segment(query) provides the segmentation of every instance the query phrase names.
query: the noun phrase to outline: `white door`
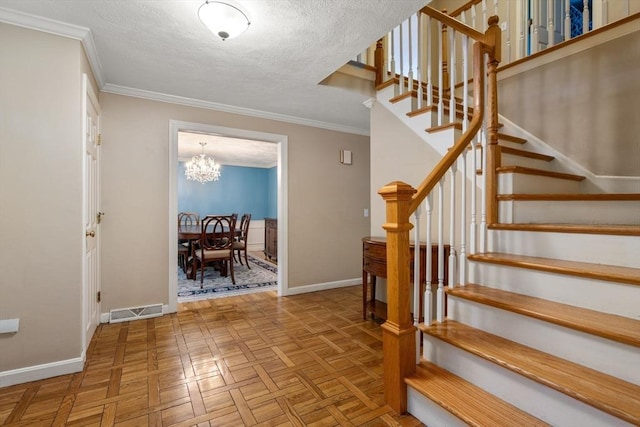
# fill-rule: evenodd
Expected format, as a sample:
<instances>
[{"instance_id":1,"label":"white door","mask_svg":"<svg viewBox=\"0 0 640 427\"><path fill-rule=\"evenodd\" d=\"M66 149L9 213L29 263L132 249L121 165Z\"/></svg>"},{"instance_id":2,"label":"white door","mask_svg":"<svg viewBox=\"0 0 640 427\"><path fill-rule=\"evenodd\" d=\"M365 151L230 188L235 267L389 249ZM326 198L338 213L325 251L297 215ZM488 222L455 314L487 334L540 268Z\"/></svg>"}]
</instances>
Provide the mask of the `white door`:
<instances>
[{"instance_id":1,"label":"white door","mask_svg":"<svg viewBox=\"0 0 640 427\"><path fill-rule=\"evenodd\" d=\"M84 156L84 185L84 236L85 245L83 269L83 349L86 350L100 320L100 228L99 224L102 213L100 213L99 158L100 131L99 126L100 110L96 96L86 74L83 77L83 109L84 113L83 130Z\"/></svg>"}]
</instances>

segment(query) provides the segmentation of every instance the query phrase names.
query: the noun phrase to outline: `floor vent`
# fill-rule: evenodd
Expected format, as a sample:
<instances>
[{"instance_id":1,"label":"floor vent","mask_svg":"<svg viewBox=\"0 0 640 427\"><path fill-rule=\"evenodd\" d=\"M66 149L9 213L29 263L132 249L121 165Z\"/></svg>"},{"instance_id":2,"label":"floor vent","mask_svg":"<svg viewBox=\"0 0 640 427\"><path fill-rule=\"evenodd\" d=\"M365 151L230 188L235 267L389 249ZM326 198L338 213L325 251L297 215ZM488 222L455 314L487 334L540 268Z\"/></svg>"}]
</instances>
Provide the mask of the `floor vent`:
<instances>
[{"instance_id":1,"label":"floor vent","mask_svg":"<svg viewBox=\"0 0 640 427\"><path fill-rule=\"evenodd\" d=\"M146 306L117 309L110 311L109 322L114 323L149 318L162 316L163 312L163 308L162 304L155 304Z\"/></svg>"}]
</instances>

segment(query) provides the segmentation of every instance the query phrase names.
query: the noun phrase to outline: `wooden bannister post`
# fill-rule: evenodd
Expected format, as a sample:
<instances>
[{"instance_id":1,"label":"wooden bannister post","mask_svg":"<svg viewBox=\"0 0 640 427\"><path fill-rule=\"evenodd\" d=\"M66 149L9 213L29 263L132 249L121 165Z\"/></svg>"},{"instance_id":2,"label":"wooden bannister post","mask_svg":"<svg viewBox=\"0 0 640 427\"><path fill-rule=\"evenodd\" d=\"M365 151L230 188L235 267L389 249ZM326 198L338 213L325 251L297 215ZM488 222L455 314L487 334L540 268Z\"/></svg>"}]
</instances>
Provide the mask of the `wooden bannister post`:
<instances>
[{"instance_id":1,"label":"wooden bannister post","mask_svg":"<svg viewBox=\"0 0 640 427\"><path fill-rule=\"evenodd\" d=\"M442 47L442 61L443 83L443 92L445 95L450 93L449 77L448 64L447 58L449 58L448 43L448 29L447 25L443 23L441 29L442 35L441 39ZM442 12L447 15L447 10L443 8Z\"/></svg>"},{"instance_id":2,"label":"wooden bannister post","mask_svg":"<svg viewBox=\"0 0 640 427\"><path fill-rule=\"evenodd\" d=\"M374 57L374 63L376 70L375 85L377 86L384 82L384 75L386 72L384 65L385 63L384 59L385 55L383 44L383 40L379 39L376 44L376 47Z\"/></svg>"},{"instance_id":3,"label":"wooden bannister post","mask_svg":"<svg viewBox=\"0 0 640 427\"><path fill-rule=\"evenodd\" d=\"M386 222L383 226L387 234L387 320L382 326L383 346L384 384L385 402L399 414L407 411L407 389L404 379L415 372L416 366L415 356L416 352L415 333L416 329L411 316L411 308L409 232L413 227L409 220L410 213L409 206L416 190L404 182L396 181L386 185L378 192L386 202Z\"/></svg>"},{"instance_id":4,"label":"wooden bannister post","mask_svg":"<svg viewBox=\"0 0 640 427\"><path fill-rule=\"evenodd\" d=\"M499 127L498 118L497 70L498 65L501 60L501 31L498 25L499 20L498 16L491 16L488 21L489 26L485 33L485 43L489 57L487 74L488 82L488 120L487 133L488 131L487 162L485 170L487 174L487 187L485 192L487 215L487 224L494 224L498 222L497 185L497 177L496 170L500 165L500 148L498 145L498 131Z\"/></svg>"}]
</instances>

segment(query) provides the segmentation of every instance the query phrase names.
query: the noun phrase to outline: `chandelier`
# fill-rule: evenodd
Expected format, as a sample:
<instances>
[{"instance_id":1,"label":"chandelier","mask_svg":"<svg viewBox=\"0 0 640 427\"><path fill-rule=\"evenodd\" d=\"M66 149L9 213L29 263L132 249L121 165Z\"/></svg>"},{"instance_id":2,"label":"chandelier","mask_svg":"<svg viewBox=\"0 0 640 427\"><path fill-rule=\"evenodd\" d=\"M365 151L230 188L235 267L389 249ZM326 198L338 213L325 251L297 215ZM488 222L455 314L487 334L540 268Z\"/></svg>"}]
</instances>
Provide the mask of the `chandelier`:
<instances>
[{"instance_id":1,"label":"chandelier","mask_svg":"<svg viewBox=\"0 0 640 427\"><path fill-rule=\"evenodd\" d=\"M187 180L193 180L202 183L213 181L218 181L221 174L220 169L220 165L215 163L214 159L211 157L206 157L204 152L205 142L200 142L202 149L202 153L193 157L186 165L185 173Z\"/></svg>"}]
</instances>

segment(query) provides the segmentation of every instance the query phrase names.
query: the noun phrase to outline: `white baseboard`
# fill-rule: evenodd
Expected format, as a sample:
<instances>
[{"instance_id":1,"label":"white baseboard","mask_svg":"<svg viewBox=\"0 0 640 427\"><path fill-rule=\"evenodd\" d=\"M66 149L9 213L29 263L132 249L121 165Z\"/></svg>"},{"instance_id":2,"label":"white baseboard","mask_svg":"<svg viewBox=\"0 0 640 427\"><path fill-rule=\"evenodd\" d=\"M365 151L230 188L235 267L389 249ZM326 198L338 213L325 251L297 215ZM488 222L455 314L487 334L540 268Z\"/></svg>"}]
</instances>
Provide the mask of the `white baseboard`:
<instances>
[{"instance_id":1,"label":"white baseboard","mask_svg":"<svg viewBox=\"0 0 640 427\"><path fill-rule=\"evenodd\" d=\"M358 285L362 283L362 278L356 278L354 279L350 279L338 281L321 283L319 284L308 285L291 288L286 289L286 296L306 293L319 291L338 288L351 286Z\"/></svg>"},{"instance_id":2,"label":"white baseboard","mask_svg":"<svg viewBox=\"0 0 640 427\"><path fill-rule=\"evenodd\" d=\"M0 372L0 387L4 387L16 384L21 384L27 382L39 380L82 371L84 366L84 353L81 357L22 368Z\"/></svg>"}]
</instances>

